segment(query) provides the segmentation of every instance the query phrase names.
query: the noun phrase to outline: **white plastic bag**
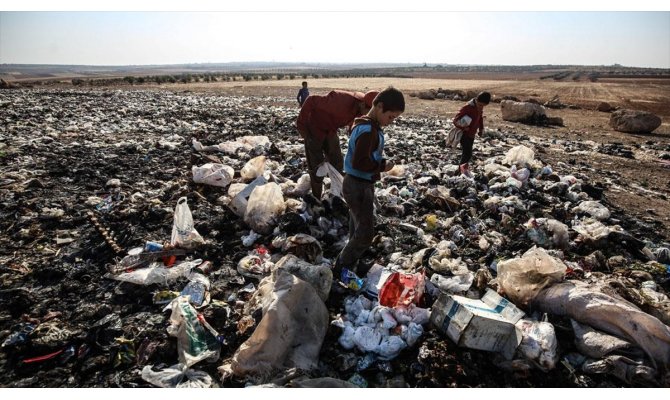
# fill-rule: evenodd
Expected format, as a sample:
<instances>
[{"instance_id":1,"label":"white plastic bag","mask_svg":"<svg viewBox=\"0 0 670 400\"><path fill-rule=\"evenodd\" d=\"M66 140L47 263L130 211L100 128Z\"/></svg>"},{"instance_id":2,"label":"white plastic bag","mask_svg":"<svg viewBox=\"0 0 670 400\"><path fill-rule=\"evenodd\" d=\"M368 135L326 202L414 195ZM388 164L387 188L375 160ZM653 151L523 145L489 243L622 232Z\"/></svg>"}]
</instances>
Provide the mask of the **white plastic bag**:
<instances>
[{"instance_id":1,"label":"white plastic bag","mask_svg":"<svg viewBox=\"0 0 670 400\"><path fill-rule=\"evenodd\" d=\"M194 227L194 223L190 209L188 206L186 197L180 197L175 208L172 234L171 239L171 245L183 248L192 248L204 243L204 240Z\"/></svg>"},{"instance_id":2,"label":"white plastic bag","mask_svg":"<svg viewBox=\"0 0 670 400\"><path fill-rule=\"evenodd\" d=\"M536 321L521 319L515 324L522 331L522 340L517 350L527 359L543 371L546 372L554 368L558 362L559 356L557 349L558 344L553 324L548 322Z\"/></svg>"},{"instance_id":3,"label":"white plastic bag","mask_svg":"<svg viewBox=\"0 0 670 400\"><path fill-rule=\"evenodd\" d=\"M241 170L240 174L243 180L247 181L252 180L263 174L265 168L266 158L265 156L258 156L248 161Z\"/></svg>"},{"instance_id":4,"label":"white plastic bag","mask_svg":"<svg viewBox=\"0 0 670 400\"><path fill-rule=\"evenodd\" d=\"M507 152L505 157L503 160L503 164L510 165L516 165L522 167L530 164L534 159L534 151L531 149L523 145L519 145L512 148Z\"/></svg>"},{"instance_id":5,"label":"white plastic bag","mask_svg":"<svg viewBox=\"0 0 670 400\"><path fill-rule=\"evenodd\" d=\"M254 188L267 183L267 179L262 175L247 185L243 184L239 187L238 184L232 184L229 189L229 196L232 198L228 206L234 213L240 217L244 217L249 197Z\"/></svg>"},{"instance_id":6,"label":"white plastic bag","mask_svg":"<svg viewBox=\"0 0 670 400\"><path fill-rule=\"evenodd\" d=\"M343 178L339 171L335 168L328 162L323 162L318 168L316 174L317 176L322 177L328 175L330 182L330 192L332 196L342 197L342 188Z\"/></svg>"},{"instance_id":7,"label":"white plastic bag","mask_svg":"<svg viewBox=\"0 0 670 400\"><path fill-rule=\"evenodd\" d=\"M165 388L207 388L212 386L212 378L206 372L197 370L187 369L185 365L181 364L176 364L158 371L154 371L151 366L145 366L141 372L142 379L158 387Z\"/></svg>"},{"instance_id":8,"label":"white plastic bag","mask_svg":"<svg viewBox=\"0 0 670 400\"><path fill-rule=\"evenodd\" d=\"M202 259L197 259L192 261L184 261L170 268L164 266L157 263L153 263L148 267L126 272L116 275L110 273L105 275L105 277L116 280L142 285L159 284L166 285L170 282L182 277L187 277L191 272L191 270L202 263Z\"/></svg>"},{"instance_id":9,"label":"white plastic bag","mask_svg":"<svg viewBox=\"0 0 670 400\"><path fill-rule=\"evenodd\" d=\"M462 136L463 133L461 129L457 127L453 127L449 132L446 139L446 145L447 147L456 148L460 143Z\"/></svg>"},{"instance_id":10,"label":"white plastic bag","mask_svg":"<svg viewBox=\"0 0 670 400\"><path fill-rule=\"evenodd\" d=\"M541 290L563 280L567 269L566 265L559 259L549 255L544 249L533 246L530 250L526 251L521 257L502 261L497 264L498 280L499 285L510 300L518 306L525 307L534 299Z\"/></svg>"},{"instance_id":11,"label":"white plastic bag","mask_svg":"<svg viewBox=\"0 0 670 400\"><path fill-rule=\"evenodd\" d=\"M580 204L572 209L572 212L579 212L587 214L599 221L604 221L610 218L610 212L608 208L601 204L597 201L582 201Z\"/></svg>"},{"instance_id":12,"label":"white plastic bag","mask_svg":"<svg viewBox=\"0 0 670 400\"><path fill-rule=\"evenodd\" d=\"M193 181L196 183L201 183L221 187L225 187L230 184L234 176L234 168L217 163L208 163L201 166L192 166Z\"/></svg>"},{"instance_id":13,"label":"white plastic bag","mask_svg":"<svg viewBox=\"0 0 670 400\"><path fill-rule=\"evenodd\" d=\"M255 231L262 234L267 234L271 233L275 226L279 217L284 213L286 207L281 189L278 184L271 182L254 188L249 198L244 215L244 221Z\"/></svg>"}]
</instances>

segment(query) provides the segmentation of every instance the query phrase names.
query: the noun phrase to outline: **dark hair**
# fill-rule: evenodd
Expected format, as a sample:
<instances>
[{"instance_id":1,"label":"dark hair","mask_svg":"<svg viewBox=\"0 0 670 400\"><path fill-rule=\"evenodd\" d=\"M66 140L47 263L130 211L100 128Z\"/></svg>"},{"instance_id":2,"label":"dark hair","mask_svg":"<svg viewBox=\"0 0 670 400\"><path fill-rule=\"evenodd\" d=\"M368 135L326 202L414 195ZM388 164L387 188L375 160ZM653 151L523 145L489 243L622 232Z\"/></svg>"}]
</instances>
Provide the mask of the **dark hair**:
<instances>
[{"instance_id":1,"label":"dark hair","mask_svg":"<svg viewBox=\"0 0 670 400\"><path fill-rule=\"evenodd\" d=\"M307 81L303 81L302 84L302 85L306 85L307 83Z\"/></svg>"},{"instance_id":2,"label":"dark hair","mask_svg":"<svg viewBox=\"0 0 670 400\"><path fill-rule=\"evenodd\" d=\"M398 90L392 87L388 87L382 91L377 95L373 101L373 105L376 106L379 102L383 103L383 112L392 111L397 111L404 112L405 108L405 102L403 94Z\"/></svg>"},{"instance_id":3,"label":"dark hair","mask_svg":"<svg viewBox=\"0 0 670 400\"><path fill-rule=\"evenodd\" d=\"M489 104L491 99L491 94L488 92L484 91L480 93L479 93L476 98L477 102L479 102L483 104Z\"/></svg>"}]
</instances>

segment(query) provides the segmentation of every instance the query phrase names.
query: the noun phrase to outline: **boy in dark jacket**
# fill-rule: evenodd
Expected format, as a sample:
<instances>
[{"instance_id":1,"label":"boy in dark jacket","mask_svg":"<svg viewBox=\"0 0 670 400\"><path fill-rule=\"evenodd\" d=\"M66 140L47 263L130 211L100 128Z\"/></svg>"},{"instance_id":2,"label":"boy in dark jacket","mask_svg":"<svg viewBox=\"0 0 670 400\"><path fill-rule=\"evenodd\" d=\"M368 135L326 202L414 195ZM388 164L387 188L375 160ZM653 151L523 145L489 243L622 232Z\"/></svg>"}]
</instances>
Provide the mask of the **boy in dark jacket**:
<instances>
[{"instance_id":1,"label":"boy in dark jacket","mask_svg":"<svg viewBox=\"0 0 670 400\"><path fill-rule=\"evenodd\" d=\"M309 95L308 85L306 81L302 81L302 87L299 91L297 96L297 100L301 108L302 106Z\"/></svg>"},{"instance_id":2,"label":"boy in dark jacket","mask_svg":"<svg viewBox=\"0 0 670 400\"><path fill-rule=\"evenodd\" d=\"M316 172L321 162L327 161L341 173L343 166L343 158L337 133L339 128L351 125L356 117L363 115L369 111L372 106L372 101L379 92L371 91L366 93L335 90L330 92L327 96L313 95L309 96L303 104L297 120L297 129L304 140L308 171L310 178L312 193L316 198L320 200L323 188L323 177L316 176Z\"/></svg>"},{"instance_id":3,"label":"boy in dark jacket","mask_svg":"<svg viewBox=\"0 0 670 400\"><path fill-rule=\"evenodd\" d=\"M374 190L374 183L380 179L380 173L388 171L394 166L393 162L387 160L383 157L384 141L384 134L382 127L389 125L405 110L405 103L403 94L395 88L389 87L378 94L373 101L373 108L363 117L356 119L350 137L344 165L345 176L343 182L343 196L350 209L349 230L349 241L339 255L335 264L334 275L339 276L343 267L355 272L357 261L372 242L374 235L374 217L373 212Z\"/></svg>"},{"instance_id":4,"label":"boy in dark jacket","mask_svg":"<svg viewBox=\"0 0 670 400\"><path fill-rule=\"evenodd\" d=\"M463 132L460 143L462 149L462 153L459 165L460 173L468 177L472 177L469 167L469 162L472 156L472 150L476 134L482 135L484 130L483 111L484 107L490 103L491 95L489 92L480 92L477 97L471 100L464 106L460 110L454 118L453 123L456 127L460 128ZM470 117L464 119L465 116ZM468 124L468 118L470 121Z\"/></svg>"}]
</instances>

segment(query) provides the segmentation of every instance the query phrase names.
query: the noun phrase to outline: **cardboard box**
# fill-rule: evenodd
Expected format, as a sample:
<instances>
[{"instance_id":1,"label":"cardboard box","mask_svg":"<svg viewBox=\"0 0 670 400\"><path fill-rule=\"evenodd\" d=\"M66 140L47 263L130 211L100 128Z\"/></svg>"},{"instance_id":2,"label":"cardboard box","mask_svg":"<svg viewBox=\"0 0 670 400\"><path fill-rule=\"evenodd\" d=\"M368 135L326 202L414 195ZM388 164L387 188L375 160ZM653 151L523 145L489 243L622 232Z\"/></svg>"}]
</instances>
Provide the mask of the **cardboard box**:
<instances>
[{"instance_id":1,"label":"cardboard box","mask_svg":"<svg viewBox=\"0 0 670 400\"><path fill-rule=\"evenodd\" d=\"M484 297L480 300L442 293L432 307L431 322L438 330L460 346L475 349L501 353L507 359L512 359L516 350L522 339L522 333L514 324L525 315L516 306L500 296L494 291L487 289Z\"/></svg>"}]
</instances>

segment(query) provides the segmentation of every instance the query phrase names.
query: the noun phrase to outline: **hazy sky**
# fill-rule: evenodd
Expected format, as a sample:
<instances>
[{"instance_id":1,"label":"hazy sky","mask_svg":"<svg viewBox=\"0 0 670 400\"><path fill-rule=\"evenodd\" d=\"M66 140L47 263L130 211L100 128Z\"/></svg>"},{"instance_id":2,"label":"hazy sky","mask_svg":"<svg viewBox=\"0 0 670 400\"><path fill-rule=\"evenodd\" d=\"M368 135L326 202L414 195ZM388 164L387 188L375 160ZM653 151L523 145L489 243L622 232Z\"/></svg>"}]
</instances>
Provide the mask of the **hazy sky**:
<instances>
[{"instance_id":1,"label":"hazy sky","mask_svg":"<svg viewBox=\"0 0 670 400\"><path fill-rule=\"evenodd\" d=\"M47 12L43 11L0 11L0 63L119 65L198 63L248 61L314 62L369 62L520 65L547 64L610 65L616 63L629 66L670 68L670 11L448 11L438 8L383 8L391 11L372 11L374 7L358 11L332 11L271 6L264 7L231 7L224 11L188 11L173 7L182 11L132 11L68 11ZM2 6L4 10L18 9Z\"/></svg>"}]
</instances>

